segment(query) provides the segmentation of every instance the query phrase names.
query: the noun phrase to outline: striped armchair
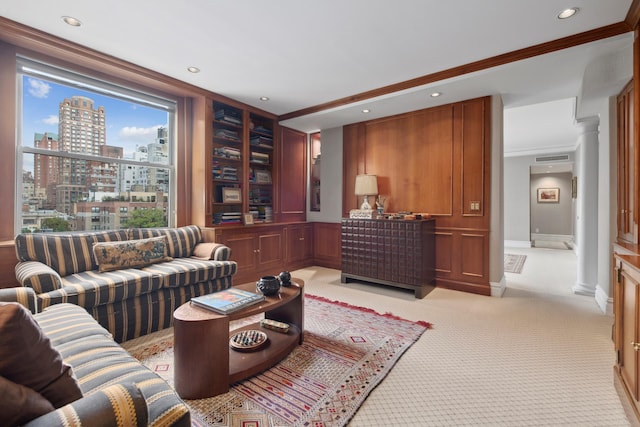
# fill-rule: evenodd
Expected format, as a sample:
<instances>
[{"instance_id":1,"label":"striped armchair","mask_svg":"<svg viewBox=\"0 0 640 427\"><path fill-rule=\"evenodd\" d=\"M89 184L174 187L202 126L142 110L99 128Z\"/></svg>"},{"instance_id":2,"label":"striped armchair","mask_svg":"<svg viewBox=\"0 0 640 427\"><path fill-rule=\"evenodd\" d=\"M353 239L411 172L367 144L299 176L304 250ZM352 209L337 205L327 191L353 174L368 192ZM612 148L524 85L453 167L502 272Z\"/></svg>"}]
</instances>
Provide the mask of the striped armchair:
<instances>
[{"instance_id":1,"label":"striped armchair","mask_svg":"<svg viewBox=\"0 0 640 427\"><path fill-rule=\"evenodd\" d=\"M82 397L66 405L38 417L26 423L24 427L81 426L170 426L187 427L191 425L190 409L165 381L130 355L112 339L108 331L99 325L86 311L77 305L63 303L52 306L33 316L43 333L50 341L52 346L62 357L63 362L70 365L82 393ZM17 302L32 310L36 295L31 288L1 289L0 302Z\"/></svg>"},{"instance_id":2,"label":"striped armchair","mask_svg":"<svg viewBox=\"0 0 640 427\"><path fill-rule=\"evenodd\" d=\"M193 297L232 287L232 278L237 270L237 263L230 260L231 251L227 246L203 241L203 231L196 225L177 228L133 229L75 233L26 233L17 235L15 239L17 257L16 276L21 286L33 289L36 295L36 312L56 304L69 303L81 306L111 333L117 343L172 326L172 311Z\"/></svg>"}]
</instances>

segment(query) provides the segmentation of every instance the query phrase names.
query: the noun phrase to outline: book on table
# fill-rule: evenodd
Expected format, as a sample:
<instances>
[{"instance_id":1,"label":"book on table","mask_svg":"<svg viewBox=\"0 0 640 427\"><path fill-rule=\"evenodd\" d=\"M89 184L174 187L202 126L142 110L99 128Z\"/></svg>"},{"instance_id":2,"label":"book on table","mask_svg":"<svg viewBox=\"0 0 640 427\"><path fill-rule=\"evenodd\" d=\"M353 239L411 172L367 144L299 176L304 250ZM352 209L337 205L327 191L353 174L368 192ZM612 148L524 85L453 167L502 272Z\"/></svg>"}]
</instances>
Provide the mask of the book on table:
<instances>
[{"instance_id":1,"label":"book on table","mask_svg":"<svg viewBox=\"0 0 640 427\"><path fill-rule=\"evenodd\" d=\"M191 303L204 308L211 310L220 314L228 314L248 306L259 302L265 299L264 295L251 292L235 288L228 288L228 289L213 293L192 298Z\"/></svg>"}]
</instances>

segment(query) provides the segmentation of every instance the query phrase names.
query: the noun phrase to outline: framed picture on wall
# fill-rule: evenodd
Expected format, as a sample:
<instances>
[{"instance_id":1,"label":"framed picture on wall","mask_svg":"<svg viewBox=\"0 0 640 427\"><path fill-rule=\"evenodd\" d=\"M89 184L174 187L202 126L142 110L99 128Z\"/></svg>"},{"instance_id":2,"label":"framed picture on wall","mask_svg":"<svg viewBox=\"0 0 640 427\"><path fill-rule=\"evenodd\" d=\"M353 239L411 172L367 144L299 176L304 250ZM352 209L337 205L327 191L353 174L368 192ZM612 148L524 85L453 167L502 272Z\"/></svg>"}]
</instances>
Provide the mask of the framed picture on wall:
<instances>
[{"instance_id":1,"label":"framed picture on wall","mask_svg":"<svg viewBox=\"0 0 640 427\"><path fill-rule=\"evenodd\" d=\"M572 179L572 198L576 199L577 197L577 176L574 176Z\"/></svg>"},{"instance_id":2,"label":"framed picture on wall","mask_svg":"<svg viewBox=\"0 0 640 427\"><path fill-rule=\"evenodd\" d=\"M537 188L537 203L559 203L559 188Z\"/></svg>"}]
</instances>

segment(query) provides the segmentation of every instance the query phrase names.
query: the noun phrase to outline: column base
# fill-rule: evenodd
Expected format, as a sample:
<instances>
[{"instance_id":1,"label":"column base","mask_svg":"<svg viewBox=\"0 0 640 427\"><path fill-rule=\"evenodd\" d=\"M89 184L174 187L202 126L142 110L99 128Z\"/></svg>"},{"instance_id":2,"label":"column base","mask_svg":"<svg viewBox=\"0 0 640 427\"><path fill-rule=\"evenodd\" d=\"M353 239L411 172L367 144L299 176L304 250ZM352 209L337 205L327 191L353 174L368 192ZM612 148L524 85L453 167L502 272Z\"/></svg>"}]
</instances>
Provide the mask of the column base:
<instances>
[{"instance_id":1,"label":"column base","mask_svg":"<svg viewBox=\"0 0 640 427\"><path fill-rule=\"evenodd\" d=\"M580 283L576 283L572 288L572 289L575 294L589 296L595 296L595 289L594 289L590 286L586 284Z\"/></svg>"}]
</instances>

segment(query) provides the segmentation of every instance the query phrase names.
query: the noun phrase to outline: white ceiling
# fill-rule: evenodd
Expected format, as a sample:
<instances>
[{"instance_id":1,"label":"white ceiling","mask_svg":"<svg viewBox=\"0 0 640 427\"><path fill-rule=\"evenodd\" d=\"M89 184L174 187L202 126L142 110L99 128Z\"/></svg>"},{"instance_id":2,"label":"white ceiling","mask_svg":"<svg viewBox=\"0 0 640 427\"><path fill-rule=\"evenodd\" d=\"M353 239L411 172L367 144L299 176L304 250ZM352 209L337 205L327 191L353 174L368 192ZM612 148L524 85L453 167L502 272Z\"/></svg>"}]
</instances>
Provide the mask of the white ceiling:
<instances>
[{"instance_id":1,"label":"white ceiling","mask_svg":"<svg viewBox=\"0 0 640 427\"><path fill-rule=\"evenodd\" d=\"M392 2L377 0L280 0L274 3L262 0L192 0L186 3L173 0L150 0L95 2L72 0L3 0L0 4L1 16L273 113L281 115L513 51L623 21L632 0L490 0L396 0ZM529 152L537 149L552 150L575 142L575 110L580 117L596 113L604 97L617 93L631 76L632 32L616 37L533 58L286 121L284 124L307 132L486 95L501 94L505 105L505 153ZM560 21L555 17L564 7L579 6L580 12L572 19ZM76 17L84 24L78 28L67 26L60 18L65 15ZM197 75L187 72L189 65L202 69ZM437 99L427 96L436 89L444 94ZM262 95L271 98L268 102L258 100ZM372 111L363 115L363 107Z\"/></svg>"}]
</instances>

